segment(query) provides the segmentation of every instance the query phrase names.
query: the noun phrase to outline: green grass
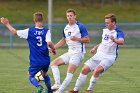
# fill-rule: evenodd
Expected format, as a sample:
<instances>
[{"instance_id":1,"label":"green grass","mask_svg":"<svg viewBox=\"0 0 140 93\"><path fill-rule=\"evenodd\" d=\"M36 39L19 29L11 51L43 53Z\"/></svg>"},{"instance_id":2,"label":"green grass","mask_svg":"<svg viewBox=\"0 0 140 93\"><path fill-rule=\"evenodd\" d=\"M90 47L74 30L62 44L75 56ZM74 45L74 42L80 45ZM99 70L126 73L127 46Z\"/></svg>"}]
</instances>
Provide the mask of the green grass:
<instances>
[{"instance_id":1,"label":"green grass","mask_svg":"<svg viewBox=\"0 0 140 93\"><path fill-rule=\"evenodd\" d=\"M140 53L140 49L138 48L120 48L119 53L119 57L114 65L102 76L100 78L94 88L95 93L140 93L140 87L139 89L140 83L140 79L139 81L140 75L140 69L139 71L140 66L139 61L140 63L140 59L139 57ZM27 71L29 65L28 62L28 55L29 53L27 48L15 48L11 49L5 48L0 48L0 93L35 93L36 91L36 89L32 86L28 80L28 76ZM91 48L87 48L87 52L84 60L77 70L74 74L74 76L70 84L66 89L66 90L73 89L74 86L77 78L85 61L93 55L89 54L89 49ZM66 73L67 66L61 66L60 68L59 66L61 73L61 81L63 81L65 77ZM85 91L88 85L91 74L91 72L88 76L88 77L85 84L81 87L80 92L81 93L85 93L82 91ZM58 55L54 56L51 55L52 59L51 57L52 60L66 51L66 48L62 48L57 50L57 54ZM54 81L52 75L51 68L48 73L50 75L52 83L54 83Z\"/></svg>"}]
</instances>

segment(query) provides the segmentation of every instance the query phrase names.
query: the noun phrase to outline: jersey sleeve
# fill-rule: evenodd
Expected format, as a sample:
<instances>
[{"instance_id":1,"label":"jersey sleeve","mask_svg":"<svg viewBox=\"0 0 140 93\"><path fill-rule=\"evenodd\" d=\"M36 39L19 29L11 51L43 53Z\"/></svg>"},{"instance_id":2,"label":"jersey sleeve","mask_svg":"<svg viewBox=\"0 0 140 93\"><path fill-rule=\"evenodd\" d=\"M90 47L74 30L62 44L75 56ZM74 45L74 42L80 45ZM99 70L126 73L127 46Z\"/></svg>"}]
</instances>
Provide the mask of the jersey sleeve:
<instances>
[{"instance_id":1,"label":"jersey sleeve","mask_svg":"<svg viewBox=\"0 0 140 93\"><path fill-rule=\"evenodd\" d=\"M48 42L51 41L51 34L49 29L48 32L46 34L46 40L44 41Z\"/></svg>"},{"instance_id":2,"label":"jersey sleeve","mask_svg":"<svg viewBox=\"0 0 140 93\"><path fill-rule=\"evenodd\" d=\"M17 30L17 35L21 38L27 39L28 37L29 28L22 30Z\"/></svg>"},{"instance_id":3,"label":"jersey sleeve","mask_svg":"<svg viewBox=\"0 0 140 93\"><path fill-rule=\"evenodd\" d=\"M122 30L118 29L117 32L117 38L124 38L124 34Z\"/></svg>"},{"instance_id":4,"label":"jersey sleeve","mask_svg":"<svg viewBox=\"0 0 140 93\"><path fill-rule=\"evenodd\" d=\"M62 34L62 35L65 39L66 37L63 29Z\"/></svg>"},{"instance_id":5,"label":"jersey sleeve","mask_svg":"<svg viewBox=\"0 0 140 93\"><path fill-rule=\"evenodd\" d=\"M88 32L85 27L84 25L80 25L79 28L80 28L81 36L83 37L88 36Z\"/></svg>"},{"instance_id":6,"label":"jersey sleeve","mask_svg":"<svg viewBox=\"0 0 140 93\"><path fill-rule=\"evenodd\" d=\"M64 29L65 29L67 25L65 24L63 28L62 35L62 37L66 38L64 31Z\"/></svg>"}]
</instances>

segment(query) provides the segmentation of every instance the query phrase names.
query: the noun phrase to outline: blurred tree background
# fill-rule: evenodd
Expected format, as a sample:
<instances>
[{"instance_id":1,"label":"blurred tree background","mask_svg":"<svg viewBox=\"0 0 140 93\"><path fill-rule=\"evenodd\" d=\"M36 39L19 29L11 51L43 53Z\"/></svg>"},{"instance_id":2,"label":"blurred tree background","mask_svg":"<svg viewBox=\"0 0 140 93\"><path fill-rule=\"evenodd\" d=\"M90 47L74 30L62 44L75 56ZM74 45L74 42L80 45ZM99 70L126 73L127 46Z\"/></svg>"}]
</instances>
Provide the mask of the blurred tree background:
<instances>
[{"instance_id":1,"label":"blurred tree background","mask_svg":"<svg viewBox=\"0 0 140 93\"><path fill-rule=\"evenodd\" d=\"M67 21L65 15L65 11L69 8L73 8L76 10L77 14L77 20L79 20L83 22L84 23L99 23L104 21L104 15L111 12L116 14L118 18L118 22L140 22L140 0L53 0L53 23L66 23ZM32 23L32 14L37 11L39 11L43 12L47 19L48 7L48 0L0 0L0 16L4 16L9 18L10 19L12 23ZM21 19L23 20L20 20Z\"/></svg>"},{"instance_id":2,"label":"blurred tree background","mask_svg":"<svg viewBox=\"0 0 140 93\"><path fill-rule=\"evenodd\" d=\"M68 8L72 8L76 10L77 16L77 21L79 21L85 24L90 36L91 42L90 44L96 44L100 42L102 29L104 26L104 16L109 13L113 13L116 14L118 23L120 23L118 25L123 31L124 29L125 33L126 42L124 46L133 47L140 47L140 0L53 0L53 24L57 24L52 27L52 30L53 40L55 44L61 36L61 32L63 28L63 23L67 23L66 14L67 13L65 13ZM46 25L47 23L48 17L47 19L48 13L48 0L0 0L0 17L7 17L10 21L11 24L16 24L14 25L16 29L24 29L28 27L34 26L29 24L33 24L33 13L37 12L38 11L43 12L46 19ZM26 44L26 41L24 41L15 37L11 39L11 35L9 35L9 31L6 30L4 26L0 24L1 25L0 30L0 45L3 46L9 46L9 41L14 43L16 45ZM123 23L125 24L120 24Z\"/></svg>"}]
</instances>

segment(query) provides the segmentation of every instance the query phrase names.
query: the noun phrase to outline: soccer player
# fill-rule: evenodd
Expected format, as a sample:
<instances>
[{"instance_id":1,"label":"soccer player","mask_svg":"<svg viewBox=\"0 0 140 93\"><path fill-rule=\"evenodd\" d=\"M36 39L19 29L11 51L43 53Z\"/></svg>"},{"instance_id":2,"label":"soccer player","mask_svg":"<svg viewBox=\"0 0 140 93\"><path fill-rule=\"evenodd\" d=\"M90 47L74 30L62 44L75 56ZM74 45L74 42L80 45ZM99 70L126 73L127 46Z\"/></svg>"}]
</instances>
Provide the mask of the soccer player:
<instances>
[{"instance_id":1,"label":"soccer player","mask_svg":"<svg viewBox=\"0 0 140 93\"><path fill-rule=\"evenodd\" d=\"M64 27L63 32L63 36L61 40L56 44L55 43L55 47L56 49L60 47L66 43L68 46L68 52L65 53L57 58L53 61L51 62L51 66L55 83L52 87L52 90L57 90L56 93L62 93L62 92L65 88L70 82L72 80L73 74L80 63L83 59L84 58L85 50L85 43L89 43L90 40L89 39L88 33L84 25L81 23L77 21L76 20L76 13L74 9L69 9L66 11L66 15L68 22L68 24ZM68 64L67 73L65 80L64 80L61 85L60 81L60 72L58 68L58 66L63 65L65 65Z\"/></svg>"},{"instance_id":2,"label":"soccer player","mask_svg":"<svg viewBox=\"0 0 140 93\"><path fill-rule=\"evenodd\" d=\"M92 71L93 71L93 73L91 77L89 85L85 93L92 93L92 90L94 85L98 79L100 75L101 74L103 73L114 64L116 59L118 55L118 45L120 45L124 44L124 34L122 30L116 27L116 16L114 14L110 13L105 16L105 20L106 28L103 29L102 40L103 41L99 44L93 47L90 52L94 54L97 49L97 53L95 55L85 62L85 65L84 65L80 74L76 82L74 89L69 91L68 93L78 93L79 88L80 90L81 85L83 85L86 79L88 73Z\"/></svg>"},{"instance_id":3,"label":"soccer player","mask_svg":"<svg viewBox=\"0 0 140 93\"><path fill-rule=\"evenodd\" d=\"M51 53L56 54L55 49L51 40L51 35L50 30L47 29L43 27L43 22L44 20L43 13L39 12L37 12L33 14L35 26L34 28L29 28L22 30L17 30L11 26L8 19L3 17L1 18L1 22L11 31L13 35L16 35L27 40L29 45L30 53L30 57L29 55L30 61L30 65L28 70L29 72L29 79L33 86L37 87L37 93L52 93L51 87L50 78L46 73L48 70L50 63L50 59L49 52L48 48L50 48L50 52L53 52ZM36 73L40 71L40 69L43 77L44 77L44 81L47 88L48 89L43 90L43 88L39 82L37 81L35 77L34 77Z\"/></svg>"}]
</instances>

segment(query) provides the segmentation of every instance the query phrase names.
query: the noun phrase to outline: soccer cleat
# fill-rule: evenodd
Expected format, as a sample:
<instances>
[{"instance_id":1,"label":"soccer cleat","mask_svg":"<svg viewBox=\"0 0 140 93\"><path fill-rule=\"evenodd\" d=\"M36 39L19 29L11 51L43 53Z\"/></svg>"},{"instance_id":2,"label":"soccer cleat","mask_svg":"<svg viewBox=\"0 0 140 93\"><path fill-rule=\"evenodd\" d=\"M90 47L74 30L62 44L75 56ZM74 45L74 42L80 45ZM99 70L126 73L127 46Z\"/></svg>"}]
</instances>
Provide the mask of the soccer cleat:
<instances>
[{"instance_id":1,"label":"soccer cleat","mask_svg":"<svg viewBox=\"0 0 140 93\"><path fill-rule=\"evenodd\" d=\"M86 90L86 92L84 93L92 93L92 90Z\"/></svg>"},{"instance_id":2,"label":"soccer cleat","mask_svg":"<svg viewBox=\"0 0 140 93\"><path fill-rule=\"evenodd\" d=\"M37 88L37 93L42 93L43 89L43 88L40 84Z\"/></svg>"},{"instance_id":3,"label":"soccer cleat","mask_svg":"<svg viewBox=\"0 0 140 93\"><path fill-rule=\"evenodd\" d=\"M58 90L60 86L60 84L54 84L51 88L53 91Z\"/></svg>"},{"instance_id":4,"label":"soccer cleat","mask_svg":"<svg viewBox=\"0 0 140 93\"><path fill-rule=\"evenodd\" d=\"M78 93L78 91L70 90L69 89L68 93Z\"/></svg>"}]
</instances>

